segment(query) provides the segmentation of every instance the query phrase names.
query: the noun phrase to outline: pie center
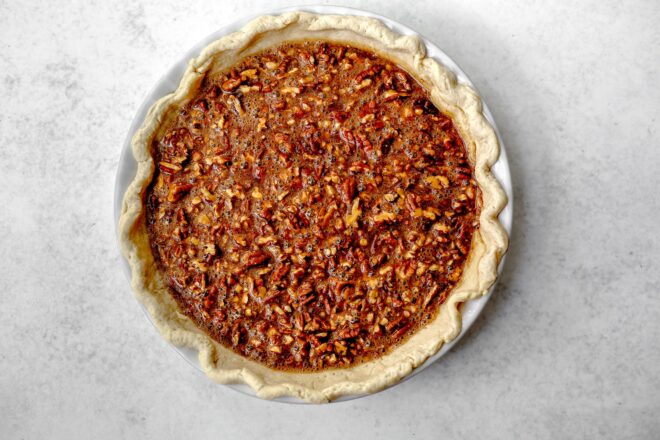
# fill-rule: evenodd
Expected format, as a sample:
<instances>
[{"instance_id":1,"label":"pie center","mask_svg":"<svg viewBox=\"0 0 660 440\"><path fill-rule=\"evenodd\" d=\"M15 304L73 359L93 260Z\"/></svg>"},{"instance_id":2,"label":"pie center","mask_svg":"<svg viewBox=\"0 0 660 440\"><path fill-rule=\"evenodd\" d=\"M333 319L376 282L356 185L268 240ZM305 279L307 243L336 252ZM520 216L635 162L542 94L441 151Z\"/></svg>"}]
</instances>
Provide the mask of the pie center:
<instances>
[{"instance_id":1,"label":"pie center","mask_svg":"<svg viewBox=\"0 0 660 440\"><path fill-rule=\"evenodd\" d=\"M314 41L289 43L247 57L228 71L208 74L196 95L152 141L156 168L147 195L147 225L153 255L182 311L214 339L239 354L275 369L310 370L351 366L384 355L433 318L461 276L478 220L479 194L464 145L450 118L433 105L426 90L401 67L371 52L341 44Z\"/></svg>"}]
</instances>

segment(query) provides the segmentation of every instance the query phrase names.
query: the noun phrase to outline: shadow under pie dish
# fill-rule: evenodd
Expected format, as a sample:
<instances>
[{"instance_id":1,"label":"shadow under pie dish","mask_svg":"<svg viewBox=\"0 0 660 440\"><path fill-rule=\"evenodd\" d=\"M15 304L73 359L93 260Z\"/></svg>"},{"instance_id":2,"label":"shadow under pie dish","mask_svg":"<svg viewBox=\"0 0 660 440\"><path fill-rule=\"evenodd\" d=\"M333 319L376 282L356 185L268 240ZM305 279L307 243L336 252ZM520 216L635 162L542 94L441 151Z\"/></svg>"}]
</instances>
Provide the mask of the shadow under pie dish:
<instances>
[{"instance_id":1,"label":"shadow under pie dish","mask_svg":"<svg viewBox=\"0 0 660 440\"><path fill-rule=\"evenodd\" d=\"M197 348L202 369L217 382L245 382L262 398L290 395L314 402L331 400L342 395L372 393L402 379L460 331L459 303L485 293L497 277L497 264L506 248L507 236L496 219L507 198L489 171L500 151L494 131L483 117L478 96L425 54L419 39L394 33L377 20L361 17L290 13L256 19L240 31L217 40L192 61L177 90L155 103L132 141L139 171L125 194L120 223L122 251L131 266L133 289L161 332L171 343Z\"/></svg>"}]
</instances>

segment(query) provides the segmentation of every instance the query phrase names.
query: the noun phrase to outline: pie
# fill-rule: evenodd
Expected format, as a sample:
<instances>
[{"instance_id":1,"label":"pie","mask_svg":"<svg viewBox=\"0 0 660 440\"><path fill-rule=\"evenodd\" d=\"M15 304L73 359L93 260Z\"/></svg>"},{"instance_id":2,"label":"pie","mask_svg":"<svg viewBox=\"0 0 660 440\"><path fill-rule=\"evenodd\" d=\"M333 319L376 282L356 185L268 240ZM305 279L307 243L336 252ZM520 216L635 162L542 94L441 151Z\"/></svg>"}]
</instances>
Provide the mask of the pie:
<instances>
[{"instance_id":1,"label":"pie","mask_svg":"<svg viewBox=\"0 0 660 440\"><path fill-rule=\"evenodd\" d=\"M214 42L192 61L177 90L154 104L132 143L139 170L125 196L120 225L122 249L132 268L132 287L164 336L174 344L197 348L202 367L216 382L247 382L262 398L291 395L310 401L328 401L342 395L374 392L401 379L460 332L460 303L485 293L496 279L498 263L507 246L507 237L497 218L507 199L489 169L500 153L496 135L483 116L478 96L437 62L425 56L423 45L416 37L396 35L377 20L362 17L319 15L298 12L258 18L239 31Z\"/></svg>"}]
</instances>

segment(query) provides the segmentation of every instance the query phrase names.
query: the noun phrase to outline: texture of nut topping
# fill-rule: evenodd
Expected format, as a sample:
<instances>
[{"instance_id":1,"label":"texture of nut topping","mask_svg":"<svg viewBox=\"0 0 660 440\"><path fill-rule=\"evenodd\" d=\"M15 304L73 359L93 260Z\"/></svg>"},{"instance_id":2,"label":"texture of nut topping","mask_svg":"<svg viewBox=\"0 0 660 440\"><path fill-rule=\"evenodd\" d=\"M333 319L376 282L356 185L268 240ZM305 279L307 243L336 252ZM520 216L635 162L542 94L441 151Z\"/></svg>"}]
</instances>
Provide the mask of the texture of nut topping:
<instances>
[{"instance_id":1,"label":"texture of nut topping","mask_svg":"<svg viewBox=\"0 0 660 440\"><path fill-rule=\"evenodd\" d=\"M240 354L272 368L291 370L314 370L349 366L384 355L434 317L460 278L478 222L480 195L464 145L450 118L437 109L419 83L391 61L361 49L325 42L289 43L246 58L227 72L208 74L195 97L153 141L156 169L147 193L147 224L153 255L181 309L216 340Z\"/></svg>"}]
</instances>

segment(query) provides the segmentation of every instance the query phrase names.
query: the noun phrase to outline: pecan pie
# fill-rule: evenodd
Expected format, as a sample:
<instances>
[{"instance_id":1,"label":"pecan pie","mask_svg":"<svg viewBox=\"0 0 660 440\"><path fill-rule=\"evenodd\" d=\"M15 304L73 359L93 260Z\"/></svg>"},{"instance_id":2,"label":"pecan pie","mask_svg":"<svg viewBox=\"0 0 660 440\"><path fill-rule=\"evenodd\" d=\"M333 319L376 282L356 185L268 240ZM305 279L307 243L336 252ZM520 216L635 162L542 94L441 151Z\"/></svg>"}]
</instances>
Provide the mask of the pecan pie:
<instances>
[{"instance_id":1,"label":"pecan pie","mask_svg":"<svg viewBox=\"0 0 660 440\"><path fill-rule=\"evenodd\" d=\"M469 88L455 84L448 71L423 55L418 39L396 35L372 19L294 13L258 19L242 30L211 45L191 65L178 90L157 103L133 141L139 174L127 192L121 223L124 252L133 268L133 286L165 336L175 343L199 348L201 364L210 376L221 382L243 380L265 397L289 393L313 401L329 400L340 394L375 391L399 379L459 333L459 303L486 291L495 280L497 263L506 246L506 237L496 218L506 198L488 170L498 153L496 136L481 114L478 98Z\"/></svg>"}]
</instances>

